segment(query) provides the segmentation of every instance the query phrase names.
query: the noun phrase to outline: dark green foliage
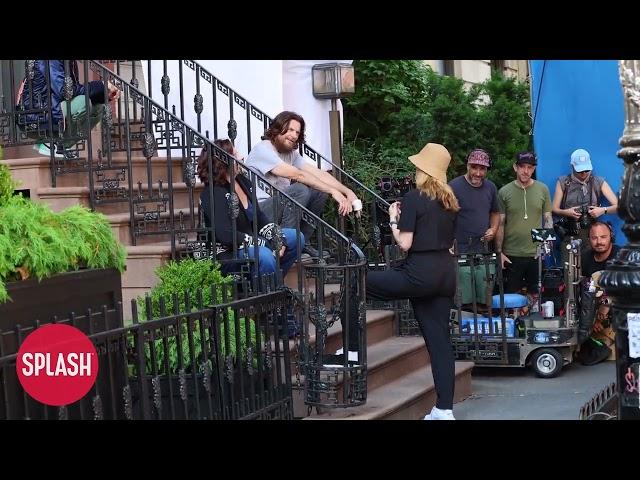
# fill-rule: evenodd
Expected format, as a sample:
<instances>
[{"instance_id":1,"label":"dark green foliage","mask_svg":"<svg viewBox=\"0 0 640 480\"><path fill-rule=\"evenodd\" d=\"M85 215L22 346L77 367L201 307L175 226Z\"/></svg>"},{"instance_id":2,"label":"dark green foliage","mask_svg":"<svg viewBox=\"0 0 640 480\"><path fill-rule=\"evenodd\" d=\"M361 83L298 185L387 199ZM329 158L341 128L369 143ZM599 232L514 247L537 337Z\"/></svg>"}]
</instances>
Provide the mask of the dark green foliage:
<instances>
[{"instance_id":1,"label":"dark green foliage","mask_svg":"<svg viewBox=\"0 0 640 480\"><path fill-rule=\"evenodd\" d=\"M14 190L18 187L18 183L13 181L9 168L4 164L0 164L0 207L6 203L13 194ZM0 146L0 161L2 158L2 151Z\"/></svg>"},{"instance_id":2,"label":"dark green foliage","mask_svg":"<svg viewBox=\"0 0 640 480\"><path fill-rule=\"evenodd\" d=\"M488 175L499 187L514 178L512 167L514 155L518 150L526 150L529 141L530 119L528 114L529 92L527 85L494 72L490 80L467 89L461 79L437 74L420 61L407 60L397 61L359 60L354 62L357 86L355 95L344 102L345 110L344 156L346 169L371 189L382 175L397 177L415 173L415 169L406 158L418 152L428 141L444 144L453 156L448 176L452 178L466 171L465 161L467 153L474 148L483 148L491 154L494 164Z\"/></svg>"},{"instance_id":3,"label":"dark green foliage","mask_svg":"<svg viewBox=\"0 0 640 480\"><path fill-rule=\"evenodd\" d=\"M219 264L206 260L196 260L189 258L178 262L172 261L156 269L156 274L161 281L149 293L152 306L151 319L161 318L160 299L165 298L165 315L171 315L175 311L173 296L177 294L178 302L177 310L181 313L198 310L198 291L202 292L202 308L223 303L223 288L228 290L233 278L221 273ZM169 372L175 374L182 368L190 370L192 363L192 352L189 346L186 321L180 320L182 360L179 353L178 344L174 335L167 338ZM227 319L221 319L219 330L219 341L221 357L224 358L227 353L225 337L225 322L229 323L229 354L235 359L237 354L235 316L233 310L227 309ZM199 319L194 319L191 323L193 342L193 356L196 360L198 371L202 370L204 363ZM162 340L155 340L156 367L160 373L165 373L165 352ZM239 318L239 330L241 357L246 357L246 318ZM145 303L145 297L138 297L138 303L141 321L149 321ZM148 374L153 371L150 347L148 342L145 346L145 354ZM256 339L255 322L250 319L248 323L250 332L250 345L255 346ZM205 342L208 346L209 358L212 350L212 339L209 328L205 328ZM186 309L185 292L189 300L190 308ZM215 286L215 300L212 295L212 286ZM229 293L226 301L231 300Z\"/></svg>"},{"instance_id":4,"label":"dark green foliage","mask_svg":"<svg viewBox=\"0 0 640 480\"><path fill-rule=\"evenodd\" d=\"M221 273L219 264L206 260L201 261L188 258L181 261L171 261L155 270L156 274L160 281L151 291L149 295L152 303L152 318L160 318L160 298L165 297L166 312L170 314L174 312L173 295L177 293L179 301L178 311L185 312L185 293L187 291L191 307L197 307L197 291L202 289L202 296L203 306L222 303L222 286L232 283L232 277L226 277ZM148 316L146 310L144 297L138 297L139 318L147 320ZM212 300L211 286L216 286L216 299Z\"/></svg>"},{"instance_id":5,"label":"dark green foliage","mask_svg":"<svg viewBox=\"0 0 640 480\"><path fill-rule=\"evenodd\" d=\"M126 253L123 247L117 243L105 216L79 206L74 206L60 213L53 212L48 205L31 201L20 196L11 196L0 207L0 303L8 299L3 282L34 277L40 279L59 273L75 270L82 267L105 268L113 267L124 272Z\"/></svg>"}]
</instances>

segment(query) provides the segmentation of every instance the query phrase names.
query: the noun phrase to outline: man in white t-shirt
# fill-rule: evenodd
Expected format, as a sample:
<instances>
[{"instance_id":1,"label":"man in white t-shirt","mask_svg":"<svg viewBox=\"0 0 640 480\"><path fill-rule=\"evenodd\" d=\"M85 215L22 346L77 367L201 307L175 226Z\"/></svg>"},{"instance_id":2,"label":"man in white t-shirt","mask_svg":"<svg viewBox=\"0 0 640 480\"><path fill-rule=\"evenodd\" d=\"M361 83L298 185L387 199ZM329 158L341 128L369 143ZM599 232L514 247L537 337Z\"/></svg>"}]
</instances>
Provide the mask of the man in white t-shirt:
<instances>
[{"instance_id":1,"label":"man in white t-shirt","mask_svg":"<svg viewBox=\"0 0 640 480\"><path fill-rule=\"evenodd\" d=\"M322 216L328 194L338 203L339 214L346 215L352 211L352 204L357 198L353 191L341 184L330 174L305 161L298 151L299 144L305 141L305 123L303 118L295 112L284 111L276 116L260 142L252 148L245 161L246 166L262 174L273 185L320 217ZM276 205L273 198L259 188L256 194L261 208L270 221L278 223L284 228L298 228L296 211L285 205L280 210L282 218L275 218ZM314 227L303 221L299 227L308 242ZM307 243L302 251L317 258L318 251Z\"/></svg>"}]
</instances>

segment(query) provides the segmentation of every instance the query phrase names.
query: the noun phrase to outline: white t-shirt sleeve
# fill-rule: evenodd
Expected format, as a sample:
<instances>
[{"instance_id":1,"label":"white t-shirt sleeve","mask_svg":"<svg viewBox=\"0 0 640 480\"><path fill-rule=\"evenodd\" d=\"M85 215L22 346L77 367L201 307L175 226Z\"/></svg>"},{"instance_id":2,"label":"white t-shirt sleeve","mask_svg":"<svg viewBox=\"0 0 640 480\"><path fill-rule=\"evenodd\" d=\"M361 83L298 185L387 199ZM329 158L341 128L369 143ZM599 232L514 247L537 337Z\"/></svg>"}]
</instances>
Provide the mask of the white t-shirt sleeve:
<instances>
[{"instance_id":1,"label":"white t-shirt sleeve","mask_svg":"<svg viewBox=\"0 0 640 480\"><path fill-rule=\"evenodd\" d=\"M292 165L298 168L298 169L302 169L304 166L308 164L307 160L303 157L302 157L298 151L295 151L293 160Z\"/></svg>"},{"instance_id":2,"label":"white t-shirt sleeve","mask_svg":"<svg viewBox=\"0 0 640 480\"><path fill-rule=\"evenodd\" d=\"M261 143L255 146L247 157L246 162L247 166L259 172L264 176L277 166L284 163L269 143Z\"/></svg>"}]
</instances>

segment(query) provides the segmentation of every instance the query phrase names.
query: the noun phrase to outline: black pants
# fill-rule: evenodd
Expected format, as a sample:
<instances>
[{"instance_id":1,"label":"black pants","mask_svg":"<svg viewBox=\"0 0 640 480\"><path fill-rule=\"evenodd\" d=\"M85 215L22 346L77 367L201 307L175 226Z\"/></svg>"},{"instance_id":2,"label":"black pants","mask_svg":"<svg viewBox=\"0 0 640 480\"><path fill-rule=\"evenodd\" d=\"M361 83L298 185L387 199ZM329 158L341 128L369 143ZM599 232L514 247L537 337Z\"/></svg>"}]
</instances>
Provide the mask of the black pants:
<instances>
[{"instance_id":1,"label":"black pants","mask_svg":"<svg viewBox=\"0 0 640 480\"><path fill-rule=\"evenodd\" d=\"M432 370L437 397L436 407L442 409L452 409L453 403L455 372L455 362L450 339L449 319L456 287L455 260L447 251L423 253L410 253L405 263L392 270L382 271L373 271L368 273L366 285L368 298L379 300L410 299L413 309L431 359Z\"/></svg>"},{"instance_id":2,"label":"black pants","mask_svg":"<svg viewBox=\"0 0 640 480\"><path fill-rule=\"evenodd\" d=\"M536 293L538 290L538 260L531 257L522 257L508 256L512 263L505 262L505 276L507 277L505 287L505 293L519 293L522 287L526 287L528 293Z\"/></svg>"}]
</instances>

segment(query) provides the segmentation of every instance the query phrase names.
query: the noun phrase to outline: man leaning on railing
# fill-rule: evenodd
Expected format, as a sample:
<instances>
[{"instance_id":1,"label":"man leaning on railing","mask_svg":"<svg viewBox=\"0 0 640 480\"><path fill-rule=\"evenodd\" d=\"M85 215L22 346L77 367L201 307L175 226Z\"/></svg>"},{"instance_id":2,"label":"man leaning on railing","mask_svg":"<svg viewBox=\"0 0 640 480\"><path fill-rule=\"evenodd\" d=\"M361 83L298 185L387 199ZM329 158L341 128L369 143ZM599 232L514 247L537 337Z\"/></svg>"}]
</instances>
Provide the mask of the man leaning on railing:
<instances>
[{"instance_id":1,"label":"man leaning on railing","mask_svg":"<svg viewBox=\"0 0 640 480\"><path fill-rule=\"evenodd\" d=\"M274 235L276 230L276 225L268 222L259 205L253 205L251 182L241 174L237 174L232 183L228 167L214 154L212 160L213 175L209 175L208 166L207 150L203 149L198 162L198 175L205 184L200 198L206 227L211 227L210 210L211 201L208 183L213 181L215 232L215 240L218 257L222 262L222 272L226 274L232 273L236 267L232 262L225 262L232 259L234 242L241 257L253 258L256 248L259 259L258 273L262 275L276 273L276 254L280 259L280 266L284 276L296 259L300 245L304 244L304 236L301 232L298 239L295 229L282 228L283 244L276 252ZM237 158L238 154L229 139L218 139L213 143ZM234 229L228 199L234 191L238 198L238 210ZM253 236L254 208L256 212L258 236Z\"/></svg>"},{"instance_id":2,"label":"man leaning on railing","mask_svg":"<svg viewBox=\"0 0 640 480\"><path fill-rule=\"evenodd\" d=\"M305 142L305 123L303 118L294 112L284 111L276 116L260 142L254 146L244 162L247 166L265 176L269 182L318 216L322 216L328 194L338 203L339 214L344 216L350 213L354 207L360 208L361 204L354 192L339 182L330 174L305 161L298 151L299 144ZM257 195L260 206L269 220L280 224L285 228L297 228L297 217L293 209L285 205L280 218L275 218L276 207L275 196L270 198L265 192L258 188ZM307 241L302 251L313 257L319 257L319 252L308 243L314 227L303 221L300 228Z\"/></svg>"}]
</instances>

